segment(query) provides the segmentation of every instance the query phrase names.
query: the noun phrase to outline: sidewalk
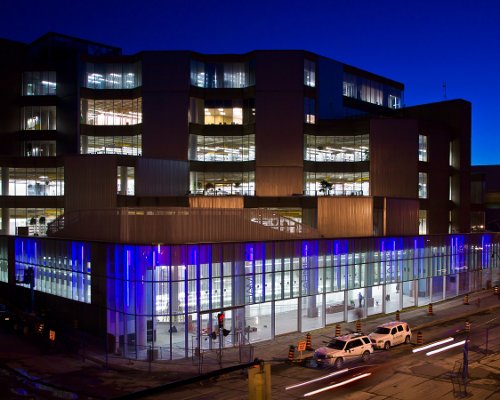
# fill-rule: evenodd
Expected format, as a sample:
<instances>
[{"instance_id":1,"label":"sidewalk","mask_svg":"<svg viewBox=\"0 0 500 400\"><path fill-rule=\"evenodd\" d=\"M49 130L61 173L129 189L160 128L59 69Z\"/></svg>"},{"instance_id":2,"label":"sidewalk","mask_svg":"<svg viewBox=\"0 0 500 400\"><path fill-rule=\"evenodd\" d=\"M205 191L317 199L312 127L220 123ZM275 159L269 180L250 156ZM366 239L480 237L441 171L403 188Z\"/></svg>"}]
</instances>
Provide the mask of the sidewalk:
<instances>
[{"instance_id":1,"label":"sidewalk","mask_svg":"<svg viewBox=\"0 0 500 400\"><path fill-rule=\"evenodd\" d=\"M10 370L14 370L31 380L38 380L62 389L72 388L68 391L78 394L78 398L92 399L97 398L112 398L150 388L197 377L200 371L200 366L196 360L188 359L169 361L131 361L112 355L107 355L87 349L84 356L70 356L62 354L41 354L40 349L29 342L29 338L19 338L11 334L6 340L2 340L0 361ZM493 290L485 290L469 295L469 305L463 305L463 297L439 303L433 305L434 315L429 316L427 307L417 308L401 312L400 319L409 323L413 333L412 342L416 343L416 333L422 330L425 343L425 328L457 319L464 319L471 315L488 310L500 310L500 297L493 295ZM255 343L253 357L272 362L287 362L290 344L296 346L299 341L305 340L306 333L296 332L280 336L271 341ZM238 364L238 348L224 349L222 361L214 357L205 359L201 370L203 374L216 372L221 368L228 368ZM335 325L310 332L313 349L322 346L323 342L334 336ZM378 315L362 320L362 330L368 334L379 324L393 320L396 316L392 315ZM481 362L500 371L500 358L498 353L483 358ZM340 323L342 334L355 331L355 323ZM481 301L479 308L475 302L478 297ZM304 352L303 357L313 354Z\"/></svg>"}]
</instances>

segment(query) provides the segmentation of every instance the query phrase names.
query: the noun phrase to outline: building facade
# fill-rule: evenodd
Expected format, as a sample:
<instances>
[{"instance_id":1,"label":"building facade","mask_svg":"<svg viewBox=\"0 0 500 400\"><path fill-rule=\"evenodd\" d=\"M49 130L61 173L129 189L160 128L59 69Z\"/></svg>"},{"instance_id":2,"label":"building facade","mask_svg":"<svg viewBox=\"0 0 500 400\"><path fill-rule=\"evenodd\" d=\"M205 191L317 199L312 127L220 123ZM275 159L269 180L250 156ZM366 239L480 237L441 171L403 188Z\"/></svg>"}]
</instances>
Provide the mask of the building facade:
<instances>
[{"instance_id":1,"label":"building facade","mask_svg":"<svg viewBox=\"0 0 500 400\"><path fill-rule=\"evenodd\" d=\"M462 99L404 108L404 84L307 51L255 51L243 54L208 55L187 51L147 51L124 56L119 48L50 33L29 44L1 40L0 77L0 140L1 193L0 289L19 304L26 304L30 290L36 294L36 304L68 321L78 315L80 327L106 337L109 351L140 358L155 348L166 359L185 357L196 349L267 340L286 332L307 331L335 323L439 301L488 286L498 280L498 236L491 234L470 234L470 104ZM229 334L216 341L208 340L222 311Z\"/></svg>"},{"instance_id":2,"label":"building facade","mask_svg":"<svg viewBox=\"0 0 500 400\"><path fill-rule=\"evenodd\" d=\"M147 51L124 56L118 48L50 33L29 44L2 40L1 85L0 133L4 146L0 149L2 233L45 234L48 224L66 216L64 224L55 224L60 231L72 221L71 214L83 210L109 210L124 207L193 207L193 197L241 197L239 208L271 209L293 221L312 227L325 237L454 233L470 231L470 103L460 100L404 108L404 84L306 51L256 51L244 54L208 55L184 51ZM227 208L223 200L209 202L211 207Z\"/></svg>"},{"instance_id":3,"label":"building facade","mask_svg":"<svg viewBox=\"0 0 500 400\"><path fill-rule=\"evenodd\" d=\"M48 238L0 236L0 286L2 291L28 308L30 284L25 278L29 269L33 270L36 308L89 331L102 338L107 337L107 351L143 360L151 349L161 359L173 359L191 356L197 348L207 350L274 339L278 335L297 331L307 332L343 321L349 322L375 314L390 313L455 297L498 284L500 279L500 236L496 234L476 234L364 238L291 240L171 245L132 244L80 241ZM226 336L220 335L217 318L220 313L224 314L224 328L228 331Z\"/></svg>"}]
</instances>

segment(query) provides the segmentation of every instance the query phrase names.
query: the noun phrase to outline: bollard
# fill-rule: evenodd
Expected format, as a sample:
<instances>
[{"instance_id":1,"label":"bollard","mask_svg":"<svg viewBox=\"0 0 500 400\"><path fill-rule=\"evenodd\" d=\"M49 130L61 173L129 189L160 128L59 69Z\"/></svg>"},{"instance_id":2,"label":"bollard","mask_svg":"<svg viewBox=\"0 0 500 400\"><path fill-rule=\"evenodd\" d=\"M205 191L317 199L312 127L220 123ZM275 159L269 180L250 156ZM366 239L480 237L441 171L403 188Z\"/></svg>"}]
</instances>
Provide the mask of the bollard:
<instances>
[{"instance_id":1,"label":"bollard","mask_svg":"<svg viewBox=\"0 0 500 400\"><path fill-rule=\"evenodd\" d=\"M397 309L395 317L396 321L400 321L400 311L398 310Z\"/></svg>"},{"instance_id":2,"label":"bollard","mask_svg":"<svg viewBox=\"0 0 500 400\"><path fill-rule=\"evenodd\" d=\"M418 331L417 334L417 345L422 345L423 343L423 336L421 331Z\"/></svg>"},{"instance_id":3,"label":"bollard","mask_svg":"<svg viewBox=\"0 0 500 400\"><path fill-rule=\"evenodd\" d=\"M467 293L464 297L463 304L465 305L469 305L469 297Z\"/></svg>"},{"instance_id":4,"label":"bollard","mask_svg":"<svg viewBox=\"0 0 500 400\"><path fill-rule=\"evenodd\" d=\"M471 325L469 321L466 321L465 324L465 331L466 333L470 333Z\"/></svg>"},{"instance_id":5,"label":"bollard","mask_svg":"<svg viewBox=\"0 0 500 400\"><path fill-rule=\"evenodd\" d=\"M312 334L308 333L306 335L306 351L314 351L313 347L312 349L311 339L311 335Z\"/></svg>"},{"instance_id":6,"label":"bollard","mask_svg":"<svg viewBox=\"0 0 500 400\"><path fill-rule=\"evenodd\" d=\"M481 302L481 298L479 296L476 300L476 303L477 307L480 307Z\"/></svg>"},{"instance_id":7,"label":"bollard","mask_svg":"<svg viewBox=\"0 0 500 400\"><path fill-rule=\"evenodd\" d=\"M429 303L428 308L428 315L434 315L433 312L433 308L432 303Z\"/></svg>"},{"instance_id":8,"label":"bollard","mask_svg":"<svg viewBox=\"0 0 500 400\"><path fill-rule=\"evenodd\" d=\"M288 361L293 362L293 361L295 357L295 346L293 345L291 345L289 346Z\"/></svg>"},{"instance_id":9,"label":"bollard","mask_svg":"<svg viewBox=\"0 0 500 400\"><path fill-rule=\"evenodd\" d=\"M335 332L335 336L337 337L341 335L341 328L340 324L336 324Z\"/></svg>"},{"instance_id":10,"label":"bollard","mask_svg":"<svg viewBox=\"0 0 500 400\"><path fill-rule=\"evenodd\" d=\"M497 284L494 288L494 294L497 295L499 294L499 288Z\"/></svg>"},{"instance_id":11,"label":"bollard","mask_svg":"<svg viewBox=\"0 0 500 400\"><path fill-rule=\"evenodd\" d=\"M361 324L360 320L357 320L355 325L356 327L356 331L357 333L361 333Z\"/></svg>"}]
</instances>

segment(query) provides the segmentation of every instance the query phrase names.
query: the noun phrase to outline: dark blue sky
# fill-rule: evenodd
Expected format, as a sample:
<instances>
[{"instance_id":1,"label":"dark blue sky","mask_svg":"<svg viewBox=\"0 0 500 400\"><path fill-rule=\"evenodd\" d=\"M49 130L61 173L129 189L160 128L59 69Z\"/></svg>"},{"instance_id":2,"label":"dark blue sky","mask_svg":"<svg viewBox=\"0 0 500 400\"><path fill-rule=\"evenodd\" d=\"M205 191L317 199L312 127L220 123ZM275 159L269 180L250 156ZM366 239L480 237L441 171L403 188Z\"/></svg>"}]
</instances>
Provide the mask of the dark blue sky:
<instances>
[{"instance_id":1,"label":"dark blue sky","mask_svg":"<svg viewBox=\"0 0 500 400\"><path fill-rule=\"evenodd\" d=\"M127 54L145 50L185 49L207 53L240 53L258 49L302 49L311 51L405 83L405 102L407 106L444 100L443 82L446 82L446 99L462 98L472 103L472 164L500 164L500 0L494 0L421 0L412 2L387 0L330 1L306 0L203 1L199 0L88 1L19 1L3 0L0 15L0 37L26 42L31 42L48 31L52 31L120 47Z\"/></svg>"}]
</instances>

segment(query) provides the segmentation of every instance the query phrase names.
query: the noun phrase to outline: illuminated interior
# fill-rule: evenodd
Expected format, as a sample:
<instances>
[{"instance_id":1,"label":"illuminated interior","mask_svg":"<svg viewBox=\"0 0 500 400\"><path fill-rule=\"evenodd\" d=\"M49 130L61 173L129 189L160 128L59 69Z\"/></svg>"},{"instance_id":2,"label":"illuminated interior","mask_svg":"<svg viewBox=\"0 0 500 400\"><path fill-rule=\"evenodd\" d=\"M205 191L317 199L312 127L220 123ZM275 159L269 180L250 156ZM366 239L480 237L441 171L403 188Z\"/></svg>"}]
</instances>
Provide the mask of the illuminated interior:
<instances>
[{"instance_id":1,"label":"illuminated interior","mask_svg":"<svg viewBox=\"0 0 500 400\"><path fill-rule=\"evenodd\" d=\"M123 99L107 100L81 99L81 123L91 125L136 125L142 123L142 97L135 99L127 100Z\"/></svg>"},{"instance_id":2,"label":"illuminated interior","mask_svg":"<svg viewBox=\"0 0 500 400\"><path fill-rule=\"evenodd\" d=\"M142 135L126 136L93 136L81 135L80 140L80 148L81 154L116 154L138 156L142 156Z\"/></svg>"},{"instance_id":3,"label":"illuminated interior","mask_svg":"<svg viewBox=\"0 0 500 400\"><path fill-rule=\"evenodd\" d=\"M304 141L305 151L304 159L308 161L323 162L356 162L369 160L369 134L349 136L324 136L304 135Z\"/></svg>"},{"instance_id":4,"label":"illuminated interior","mask_svg":"<svg viewBox=\"0 0 500 400\"><path fill-rule=\"evenodd\" d=\"M255 135L237 136L210 136L190 135L190 146L189 159L192 160L213 162L236 162L251 161L255 160Z\"/></svg>"}]
</instances>

